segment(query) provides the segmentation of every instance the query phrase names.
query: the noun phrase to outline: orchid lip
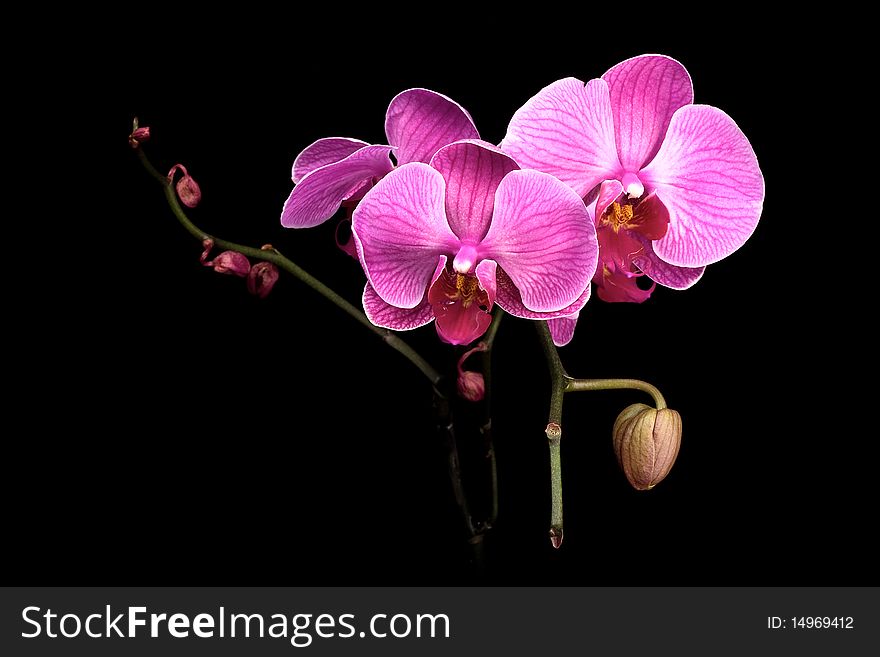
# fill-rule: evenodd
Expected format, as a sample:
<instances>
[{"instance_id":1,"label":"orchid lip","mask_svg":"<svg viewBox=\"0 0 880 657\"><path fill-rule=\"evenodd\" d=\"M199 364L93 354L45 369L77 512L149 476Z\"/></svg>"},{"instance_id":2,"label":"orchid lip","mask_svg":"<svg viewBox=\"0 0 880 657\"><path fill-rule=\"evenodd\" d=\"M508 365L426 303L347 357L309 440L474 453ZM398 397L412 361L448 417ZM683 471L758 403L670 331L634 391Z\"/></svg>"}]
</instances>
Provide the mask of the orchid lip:
<instances>
[{"instance_id":1,"label":"orchid lip","mask_svg":"<svg viewBox=\"0 0 880 657\"><path fill-rule=\"evenodd\" d=\"M640 198L644 193L645 189L643 184L639 178L635 173L627 172L621 177L621 183L626 193L629 198Z\"/></svg>"}]
</instances>

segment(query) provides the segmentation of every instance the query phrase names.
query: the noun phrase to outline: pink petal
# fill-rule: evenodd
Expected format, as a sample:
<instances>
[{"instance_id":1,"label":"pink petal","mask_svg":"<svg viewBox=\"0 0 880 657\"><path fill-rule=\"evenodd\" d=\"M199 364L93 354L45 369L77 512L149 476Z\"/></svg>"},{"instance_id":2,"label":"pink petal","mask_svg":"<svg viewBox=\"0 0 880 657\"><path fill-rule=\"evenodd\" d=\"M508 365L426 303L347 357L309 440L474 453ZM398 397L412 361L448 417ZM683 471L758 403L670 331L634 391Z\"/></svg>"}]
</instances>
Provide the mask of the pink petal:
<instances>
[{"instance_id":1,"label":"pink petal","mask_svg":"<svg viewBox=\"0 0 880 657\"><path fill-rule=\"evenodd\" d=\"M367 317L374 325L398 331L411 330L429 323L434 319L433 312L426 296L416 307L405 309L390 305L382 300L368 282L363 292L363 306Z\"/></svg>"},{"instance_id":2,"label":"pink petal","mask_svg":"<svg viewBox=\"0 0 880 657\"><path fill-rule=\"evenodd\" d=\"M441 174L426 164L412 163L400 167L380 181L361 201L352 216L352 231L364 271L378 294L387 303L404 308L413 308L422 301L436 267L439 257L458 250L459 242L449 227L445 214L445 183Z\"/></svg>"},{"instance_id":3,"label":"pink petal","mask_svg":"<svg viewBox=\"0 0 880 657\"><path fill-rule=\"evenodd\" d=\"M469 344L484 334L491 323L491 319L488 297L486 291L480 291L473 285L478 283L473 276L447 271L440 271L440 275L432 284L428 292L428 299L431 305L435 319L435 326L440 338L447 343L458 345Z\"/></svg>"},{"instance_id":4,"label":"pink petal","mask_svg":"<svg viewBox=\"0 0 880 657\"><path fill-rule=\"evenodd\" d=\"M653 282L649 290L644 290L638 287L637 282L639 275L619 269L612 263L608 262L603 265L596 275L595 281L599 298L606 302L617 302L642 303L650 297L656 286Z\"/></svg>"},{"instance_id":5,"label":"pink petal","mask_svg":"<svg viewBox=\"0 0 880 657\"><path fill-rule=\"evenodd\" d=\"M542 90L514 114L501 145L502 150L514 158L521 167L536 169L553 175L569 185L583 198L603 180L619 178L622 173L615 145L612 113L607 84L604 80L592 80L586 84L574 78L566 78L553 83Z\"/></svg>"},{"instance_id":6,"label":"pink petal","mask_svg":"<svg viewBox=\"0 0 880 657\"><path fill-rule=\"evenodd\" d=\"M497 294L497 263L490 259L484 259L475 267L475 274L479 282L481 289L487 293L488 299L488 309L490 312L494 305Z\"/></svg>"},{"instance_id":7,"label":"pink petal","mask_svg":"<svg viewBox=\"0 0 880 657\"><path fill-rule=\"evenodd\" d=\"M652 240L658 240L665 236L668 229L669 217L668 209L657 196L655 192L651 192L636 205L633 218L631 222L631 231Z\"/></svg>"},{"instance_id":8,"label":"pink petal","mask_svg":"<svg viewBox=\"0 0 880 657\"><path fill-rule=\"evenodd\" d=\"M577 193L550 175L533 170L511 171L502 181L496 192L495 211L490 229L480 246L483 257L494 259L518 288L524 305L531 311L552 312L566 307L576 300L589 282L597 266L598 250L595 228L585 205Z\"/></svg>"},{"instance_id":9,"label":"pink petal","mask_svg":"<svg viewBox=\"0 0 880 657\"><path fill-rule=\"evenodd\" d=\"M479 242L485 235L489 227L494 207L496 189L506 174L519 168L512 159L490 144L478 141L460 141L441 148L431 160L430 164L442 174L446 182L446 213L451 228L462 241Z\"/></svg>"},{"instance_id":10,"label":"pink petal","mask_svg":"<svg viewBox=\"0 0 880 657\"><path fill-rule=\"evenodd\" d=\"M351 224L350 220L344 219L337 224L334 235L337 247L345 253L353 258L358 259L357 249L351 231ZM348 239L343 243L340 239L340 228L348 232Z\"/></svg>"},{"instance_id":11,"label":"pink petal","mask_svg":"<svg viewBox=\"0 0 880 657\"><path fill-rule=\"evenodd\" d=\"M579 314L577 313L571 316L548 320L548 326L554 343L558 348L566 345L572 340L575 330Z\"/></svg>"},{"instance_id":12,"label":"pink petal","mask_svg":"<svg viewBox=\"0 0 880 657\"><path fill-rule=\"evenodd\" d=\"M652 280L668 288L679 290L687 289L699 281L705 271L705 267L690 268L671 265L662 260L655 254L650 240L643 239L644 250L632 259L633 263Z\"/></svg>"},{"instance_id":13,"label":"pink petal","mask_svg":"<svg viewBox=\"0 0 880 657\"><path fill-rule=\"evenodd\" d=\"M642 172L642 178L655 187L657 195L669 211L670 221L667 234L654 243L654 250L660 258L671 264L687 267L698 267L716 262L731 254L744 243L756 228L762 209L764 194L764 181L754 152L748 140L733 120L720 109L703 105L688 105L676 111L670 123L666 137L656 157Z\"/></svg>"},{"instance_id":14,"label":"pink petal","mask_svg":"<svg viewBox=\"0 0 880 657\"><path fill-rule=\"evenodd\" d=\"M630 271L632 262L634 257L645 250L643 242L627 230L621 230L616 233L608 226L597 229L597 238L599 246L599 253L600 263L604 264L613 263L615 269ZM602 264L597 269L602 269Z\"/></svg>"},{"instance_id":15,"label":"pink petal","mask_svg":"<svg viewBox=\"0 0 880 657\"><path fill-rule=\"evenodd\" d=\"M636 173L654 157L660 147L673 113L678 109L693 102L693 88L688 71L677 61L664 55L643 55L626 60L609 69L602 77L608 84L613 115L617 149L623 169Z\"/></svg>"},{"instance_id":16,"label":"pink petal","mask_svg":"<svg viewBox=\"0 0 880 657\"><path fill-rule=\"evenodd\" d=\"M497 287L496 303L507 313L520 318L539 320L548 320L572 315L580 311L590 298L591 286L588 284L575 301L567 307L557 311L549 312L536 312L529 309L524 305L519 291L510 278L503 270L498 269L496 277Z\"/></svg>"},{"instance_id":17,"label":"pink petal","mask_svg":"<svg viewBox=\"0 0 880 657\"><path fill-rule=\"evenodd\" d=\"M594 209L594 215L597 222L600 222L605 212L608 208L623 192L623 186L618 180L606 180L601 183L596 201L596 205Z\"/></svg>"},{"instance_id":18,"label":"pink petal","mask_svg":"<svg viewBox=\"0 0 880 657\"><path fill-rule=\"evenodd\" d=\"M353 153L369 144L360 140L345 138L324 138L316 141L304 149L295 159L292 170L292 179L294 183L299 183L302 178L315 169L340 161Z\"/></svg>"},{"instance_id":19,"label":"pink petal","mask_svg":"<svg viewBox=\"0 0 880 657\"><path fill-rule=\"evenodd\" d=\"M391 146L366 146L339 161L314 170L304 176L294 188L284 205L281 220L282 225L289 228L306 228L319 225L334 215L339 209L343 201L359 189L372 178L380 178L393 169L389 156Z\"/></svg>"},{"instance_id":20,"label":"pink petal","mask_svg":"<svg viewBox=\"0 0 880 657\"><path fill-rule=\"evenodd\" d=\"M399 165L415 161L427 163L441 147L461 139L479 139L479 134L469 114L457 103L444 95L425 89L416 88L401 92L391 102L386 114L385 130L390 144L394 145L394 152Z\"/></svg>"}]
</instances>

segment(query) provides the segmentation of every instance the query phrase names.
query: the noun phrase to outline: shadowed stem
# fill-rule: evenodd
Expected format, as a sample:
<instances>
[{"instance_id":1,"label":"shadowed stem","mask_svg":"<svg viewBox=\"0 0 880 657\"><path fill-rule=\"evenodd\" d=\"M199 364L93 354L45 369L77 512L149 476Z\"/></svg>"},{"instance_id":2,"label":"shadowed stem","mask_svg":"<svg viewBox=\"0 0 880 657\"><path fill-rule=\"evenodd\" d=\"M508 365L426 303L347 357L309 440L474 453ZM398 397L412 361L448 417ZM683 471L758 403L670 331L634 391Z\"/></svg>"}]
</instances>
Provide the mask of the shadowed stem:
<instances>
[{"instance_id":1,"label":"shadowed stem","mask_svg":"<svg viewBox=\"0 0 880 657\"><path fill-rule=\"evenodd\" d=\"M492 415L491 411L492 395L492 370L491 366L492 352L495 338L504 313L501 309L497 308L492 322L483 340L486 349L482 354L482 360L485 389L483 425L479 428L484 441L484 448L486 457L489 461L491 484L491 503L490 514L486 521L486 528L489 529L496 523L499 505L498 500L498 488L497 465L492 432Z\"/></svg>"},{"instance_id":2,"label":"shadowed stem","mask_svg":"<svg viewBox=\"0 0 880 657\"><path fill-rule=\"evenodd\" d=\"M563 538L562 474L561 465L562 411L565 393L600 390L625 389L640 390L652 396L657 409L666 408L666 402L659 390L654 386L641 380L631 379L576 379L567 374L562 364L547 323L539 320L536 324L551 377L551 392L549 418L546 432L550 453L551 491L551 517L550 536L552 545L556 548L560 548Z\"/></svg>"},{"instance_id":3,"label":"shadowed stem","mask_svg":"<svg viewBox=\"0 0 880 657\"><path fill-rule=\"evenodd\" d=\"M479 430L482 437L484 454L489 463L491 483L491 504L488 516L483 522L476 521L464 487L454 422L451 413L451 406L445 397L435 395L434 405L438 431L443 438L447 451L448 469L454 495L460 510L468 536L468 541L471 551L471 562L477 575L482 576L484 572L485 537L492 528L497 517L498 505L497 468L493 442L490 403L491 373L491 351L501 318L501 312L499 308L487 332L477 348L481 349L485 396L482 402L483 415Z\"/></svg>"},{"instance_id":4,"label":"shadowed stem","mask_svg":"<svg viewBox=\"0 0 880 657\"><path fill-rule=\"evenodd\" d=\"M216 248L236 251L250 258L270 262L291 274L333 303L366 328L377 335L388 345L410 360L431 383L434 396L434 410L438 433L442 436L447 455L447 466L454 495L468 533L468 542L471 548L473 561L478 570L482 569L483 547L482 541L484 533L491 525L497 512L497 489L494 450L491 439L491 422L490 418L481 428L487 440L487 453L491 460L493 501L493 511L490 520L478 527L474 525L462 480L460 460L456 440L450 400L441 390L443 378L431 365L404 341L391 331L373 325L362 312L327 286L280 253L277 249L263 249L251 247L213 236L194 224L180 205L173 186L151 163L141 148L137 154L144 168L161 186L171 210L179 222L190 234L201 242L211 239ZM500 309L486 335L487 345L491 348L500 320Z\"/></svg>"},{"instance_id":5,"label":"shadowed stem","mask_svg":"<svg viewBox=\"0 0 880 657\"><path fill-rule=\"evenodd\" d=\"M214 236L197 227L188 217L179 203L173 186L164 175L157 171L147 157L142 148L138 148L137 155L145 169L162 187L167 201L173 213L181 225L194 237L200 241L212 240L216 248L236 251L250 258L271 262L281 269L289 273L326 298L409 360L436 387L442 377L426 360L404 341L391 331L373 325L362 312L338 294L283 255L276 249L262 249L239 244Z\"/></svg>"}]
</instances>

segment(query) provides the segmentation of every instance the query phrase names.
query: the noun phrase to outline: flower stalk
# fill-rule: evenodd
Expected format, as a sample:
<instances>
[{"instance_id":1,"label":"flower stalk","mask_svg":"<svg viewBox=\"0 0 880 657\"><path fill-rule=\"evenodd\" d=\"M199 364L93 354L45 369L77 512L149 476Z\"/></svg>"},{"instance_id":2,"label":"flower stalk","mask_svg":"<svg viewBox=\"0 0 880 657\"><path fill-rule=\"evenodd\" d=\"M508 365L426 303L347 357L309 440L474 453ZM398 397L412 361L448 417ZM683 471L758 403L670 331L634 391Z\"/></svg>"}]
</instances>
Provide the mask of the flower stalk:
<instances>
[{"instance_id":1,"label":"flower stalk","mask_svg":"<svg viewBox=\"0 0 880 657\"><path fill-rule=\"evenodd\" d=\"M173 185L169 182L167 177L158 172L142 149L137 149L137 156L148 173L161 185L167 201L172 212L184 229L201 242L211 240L216 248L235 251L255 260L269 262L292 275L334 304L359 323L382 339L387 345L405 357L436 387L442 377L428 362L402 339L389 330L374 326L363 313L333 290L280 253L277 249L264 249L240 244L211 235L194 224L184 211L179 202Z\"/></svg>"},{"instance_id":2,"label":"flower stalk","mask_svg":"<svg viewBox=\"0 0 880 657\"><path fill-rule=\"evenodd\" d=\"M603 390L626 389L641 390L652 397L657 410L667 409L666 402L659 389L649 383L635 379L585 379L573 378L567 374L559 356L547 322L539 321L536 325L547 363L551 379L551 390L548 422L545 432L548 442L550 457L551 505L550 539L554 548L558 548L562 545L563 535L562 462L561 457L562 417L564 397L565 393Z\"/></svg>"}]
</instances>

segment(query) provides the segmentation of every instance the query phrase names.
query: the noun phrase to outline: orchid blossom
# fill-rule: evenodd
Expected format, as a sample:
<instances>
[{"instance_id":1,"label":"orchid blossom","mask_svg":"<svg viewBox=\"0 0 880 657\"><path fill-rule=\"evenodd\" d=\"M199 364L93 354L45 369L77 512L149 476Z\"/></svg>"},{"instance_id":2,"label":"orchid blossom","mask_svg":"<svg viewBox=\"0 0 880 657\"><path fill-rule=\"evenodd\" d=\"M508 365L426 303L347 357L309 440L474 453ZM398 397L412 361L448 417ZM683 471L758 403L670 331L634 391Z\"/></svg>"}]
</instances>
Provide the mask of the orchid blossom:
<instances>
[{"instance_id":1,"label":"orchid blossom","mask_svg":"<svg viewBox=\"0 0 880 657\"><path fill-rule=\"evenodd\" d=\"M386 113L385 130L389 145L371 145L361 140L335 137L319 139L301 152L294 161L292 175L295 186L284 205L281 218L282 225L289 228L309 228L323 223L332 217L344 203L352 207L379 180L395 168L390 157L392 151L399 166L412 162L428 162L441 147L460 139L480 138L469 114L459 105L444 95L429 90L416 88L401 92L392 100Z\"/></svg>"},{"instance_id":2,"label":"orchid blossom","mask_svg":"<svg viewBox=\"0 0 880 657\"><path fill-rule=\"evenodd\" d=\"M366 314L374 324L396 330L412 329L435 320L439 337L450 344L467 344L484 334L491 322L490 311L495 303L512 315L533 319L567 317L579 311L590 297L590 281L597 265L598 251L594 225L581 198L571 188L544 172L520 169L516 162L493 145L476 140L464 140L442 147L427 164L411 163L401 166L375 185L363 198L353 214L352 229L358 255L368 279L363 298Z\"/></svg>"},{"instance_id":3,"label":"orchid blossom","mask_svg":"<svg viewBox=\"0 0 880 657\"><path fill-rule=\"evenodd\" d=\"M686 289L698 281L706 267L740 248L756 228L763 206L764 182L756 157L748 140L730 116L715 107L693 104L693 87L687 70L676 60L661 55L646 55L626 60L586 84L574 78L558 80L542 90L515 113L500 147L521 165L550 173L572 187L580 196L592 202L600 249L600 263L595 280L600 298L609 301L644 301L653 291L638 289L635 278L644 274L657 283L675 289ZM554 335L562 330L555 325Z\"/></svg>"}]
</instances>

